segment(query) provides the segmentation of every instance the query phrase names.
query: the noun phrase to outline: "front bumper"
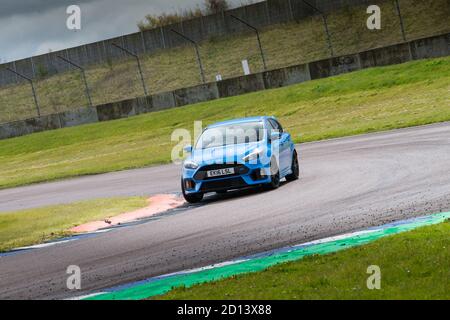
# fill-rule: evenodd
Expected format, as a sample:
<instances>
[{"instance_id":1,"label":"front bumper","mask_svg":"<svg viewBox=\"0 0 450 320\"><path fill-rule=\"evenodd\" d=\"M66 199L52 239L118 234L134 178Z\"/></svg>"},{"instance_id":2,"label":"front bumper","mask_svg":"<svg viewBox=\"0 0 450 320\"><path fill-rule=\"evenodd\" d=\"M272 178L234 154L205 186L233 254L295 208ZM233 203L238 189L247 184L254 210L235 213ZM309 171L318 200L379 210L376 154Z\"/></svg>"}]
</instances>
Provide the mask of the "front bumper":
<instances>
[{"instance_id":1,"label":"front bumper","mask_svg":"<svg viewBox=\"0 0 450 320\"><path fill-rule=\"evenodd\" d=\"M233 190L259 186L270 183L270 167L259 164L254 164L235 163L231 164L211 165L203 166L195 170L183 168L183 181L186 194L197 193L204 193L222 191ZM206 171L227 168L231 168L231 167L235 168L235 174L233 175L214 178L207 178Z\"/></svg>"}]
</instances>

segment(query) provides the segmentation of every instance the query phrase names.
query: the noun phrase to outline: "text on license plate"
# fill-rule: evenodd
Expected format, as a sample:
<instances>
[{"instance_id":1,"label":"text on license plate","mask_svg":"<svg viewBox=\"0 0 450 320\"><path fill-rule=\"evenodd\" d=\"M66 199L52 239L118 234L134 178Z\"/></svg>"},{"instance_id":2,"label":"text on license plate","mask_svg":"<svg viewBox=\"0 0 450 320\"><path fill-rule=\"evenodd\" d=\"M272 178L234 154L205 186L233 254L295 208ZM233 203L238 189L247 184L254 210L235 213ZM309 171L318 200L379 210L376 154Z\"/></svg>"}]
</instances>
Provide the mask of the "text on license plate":
<instances>
[{"instance_id":1,"label":"text on license plate","mask_svg":"<svg viewBox=\"0 0 450 320\"><path fill-rule=\"evenodd\" d=\"M222 169L207 171L207 177L215 177L222 176L231 175L235 174L235 169L233 168L225 168L227 169Z\"/></svg>"}]
</instances>

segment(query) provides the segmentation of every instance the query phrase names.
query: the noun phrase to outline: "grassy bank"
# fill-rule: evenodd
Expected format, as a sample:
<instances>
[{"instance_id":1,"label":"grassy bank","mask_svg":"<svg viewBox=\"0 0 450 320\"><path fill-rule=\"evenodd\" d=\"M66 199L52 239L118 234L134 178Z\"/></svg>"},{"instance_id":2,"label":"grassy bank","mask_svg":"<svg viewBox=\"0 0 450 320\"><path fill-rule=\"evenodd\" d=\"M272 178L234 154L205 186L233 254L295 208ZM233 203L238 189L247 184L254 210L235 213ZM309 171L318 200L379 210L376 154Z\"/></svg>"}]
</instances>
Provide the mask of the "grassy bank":
<instances>
[{"instance_id":1,"label":"grassy bank","mask_svg":"<svg viewBox=\"0 0 450 320\"><path fill-rule=\"evenodd\" d=\"M107 172L169 162L171 150L176 143L171 141L171 134L175 128L192 129L194 121L201 120L206 125L219 120L256 115L273 115L278 117L297 142L303 142L445 121L450 120L450 57L419 61L389 67L375 68L278 89L270 90L153 113L125 119L51 131L0 141L0 188L9 187L75 176Z\"/></svg>"},{"instance_id":2,"label":"grassy bank","mask_svg":"<svg viewBox=\"0 0 450 320\"><path fill-rule=\"evenodd\" d=\"M277 68L289 65L298 64L329 57L330 53L327 44L321 17L317 16L294 23L267 27L261 30L261 39L269 68ZM382 30L367 30L366 23L367 15L365 6L337 11L328 16L328 22L334 53L338 55L358 52L372 48L402 42L399 20L392 1L375 1L380 5L382 12ZM262 71L262 64L254 33L250 32L236 36L215 38L201 43L200 49L207 79L214 82L216 74L220 73L225 78L242 75L241 61L248 58L252 72ZM146 82L151 93L161 92L198 84L200 79L194 52L191 46L187 46L168 50L163 50L151 55L142 56L142 63ZM94 105L143 95L135 60L126 60L88 67L87 76ZM447 0L435 0L430 2L419 0L399 0L401 8L408 40L449 32L448 16L450 16L450 6ZM36 89L43 114L60 112L72 108L87 105L83 85L78 71L36 80ZM0 122L11 121L35 116L34 104L28 83L0 89Z\"/></svg>"},{"instance_id":3,"label":"grassy bank","mask_svg":"<svg viewBox=\"0 0 450 320\"><path fill-rule=\"evenodd\" d=\"M136 197L131 198L122 198L102 199L76 203L65 205L59 205L13 212L0 213L0 252L10 250L15 248L37 244L54 239L60 238L68 235L67 230L75 226L92 221L101 220L126 212L145 207L147 204L146 198Z\"/></svg>"},{"instance_id":4,"label":"grassy bank","mask_svg":"<svg viewBox=\"0 0 450 320\"><path fill-rule=\"evenodd\" d=\"M235 300L248 299L252 300L279 299L382 299L450 299L450 249L450 237L450 221L442 224L422 228L409 232L381 239L370 244L323 256L311 256L295 262L278 265L261 272L239 276L221 281L185 288L177 289L159 298L169 300L200 299ZM369 276L366 268L375 264L381 268L381 290L368 290L366 282Z\"/></svg>"}]
</instances>

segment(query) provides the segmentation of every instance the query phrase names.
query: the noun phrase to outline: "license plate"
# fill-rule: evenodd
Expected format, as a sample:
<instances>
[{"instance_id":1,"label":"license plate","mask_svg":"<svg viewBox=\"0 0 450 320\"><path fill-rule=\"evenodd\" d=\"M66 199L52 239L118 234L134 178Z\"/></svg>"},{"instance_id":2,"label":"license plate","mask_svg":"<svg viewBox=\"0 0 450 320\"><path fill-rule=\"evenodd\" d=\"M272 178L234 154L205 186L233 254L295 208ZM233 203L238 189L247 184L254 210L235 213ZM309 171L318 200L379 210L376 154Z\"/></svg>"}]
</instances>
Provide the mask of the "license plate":
<instances>
[{"instance_id":1,"label":"license plate","mask_svg":"<svg viewBox=\"0 0 450 320\"><path fill-rule=\"evenodd\" d=\"M222 176L231 175L235 174L235 169L233 168L225 168L227 169L222 169L207 171L207 177L211 178L212 177L217 177Z\"/></svg>"}]
</instances>

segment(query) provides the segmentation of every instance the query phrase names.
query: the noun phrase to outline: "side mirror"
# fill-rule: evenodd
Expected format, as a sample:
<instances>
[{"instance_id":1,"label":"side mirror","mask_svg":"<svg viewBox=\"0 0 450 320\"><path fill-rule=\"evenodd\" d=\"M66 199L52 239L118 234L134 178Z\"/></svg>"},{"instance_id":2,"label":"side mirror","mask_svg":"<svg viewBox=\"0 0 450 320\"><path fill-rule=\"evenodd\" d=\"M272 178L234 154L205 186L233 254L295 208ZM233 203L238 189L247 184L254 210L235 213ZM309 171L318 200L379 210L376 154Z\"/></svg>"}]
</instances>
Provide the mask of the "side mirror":
<instances>
[{"instance_id":1,"label":"side mirror","mask_svg":"<svg viewBox=\"0 0 450 320\"><path fill-rule=\"evenodd\" d=\"M189 146L186 146L183 148L186 153L192 153L193 147L191 145L187 145Z\"/></svg>"},{"instance_id":2,"label":"side mirror","mask_svg":"<svg viewBox=\"0 0 450 320\"><path fill-rule=\"evenodd\" d=\"M280 139L281 135L280 132L272 132L270 136L271 140L271 141L275 141Z\"/></svg>"}]
</instances>

